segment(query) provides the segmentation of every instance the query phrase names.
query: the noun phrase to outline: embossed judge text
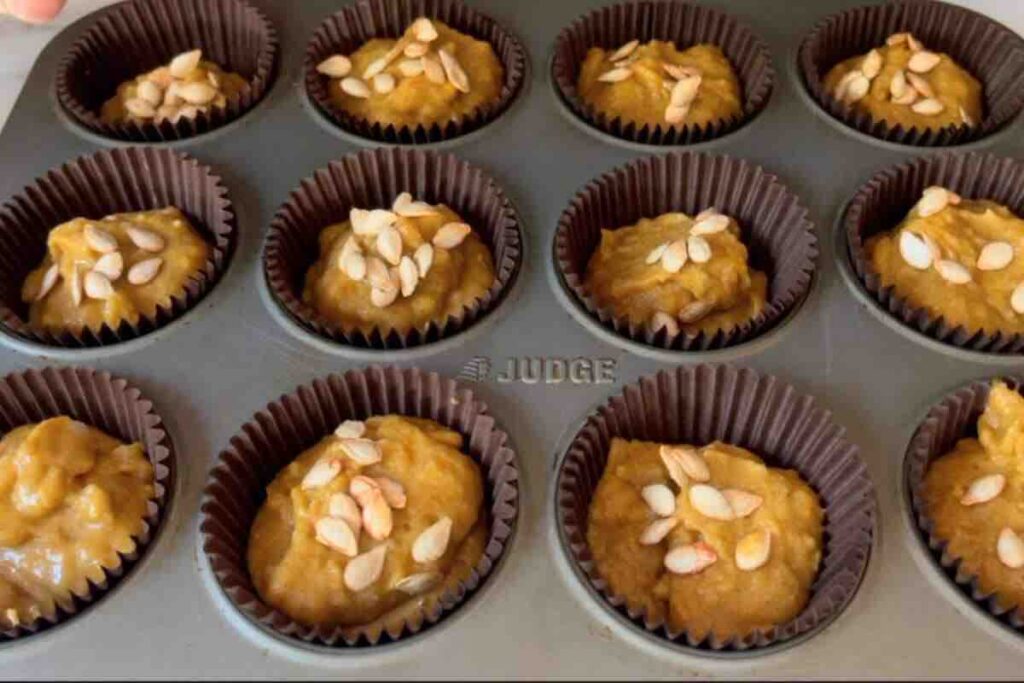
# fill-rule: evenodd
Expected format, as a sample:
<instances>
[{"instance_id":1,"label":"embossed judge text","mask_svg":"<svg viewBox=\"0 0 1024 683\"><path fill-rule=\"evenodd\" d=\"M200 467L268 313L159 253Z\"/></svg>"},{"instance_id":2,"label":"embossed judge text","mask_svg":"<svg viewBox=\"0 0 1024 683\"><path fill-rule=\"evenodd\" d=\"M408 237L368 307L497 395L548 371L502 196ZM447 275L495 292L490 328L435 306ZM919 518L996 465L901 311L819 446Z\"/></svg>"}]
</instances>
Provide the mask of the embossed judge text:
<instances>
[{"instance_id":1,"label":"embossed judge text","mask_svg":"<svg viewBox=\"0 0 1024 683\"><path fill-rule=\"evenodd\" d=\"M491 358L484 356L476 356L465 364L457 377L463 381L482 382L493 379L499 383L547 384L556 385L566 383L577 385L610 384L615 383L616 367L616 360L611 358L594 358L580 357L570 358L525 356L506 358L503 364L496 368Z\"/></svg>"}]
</instances>

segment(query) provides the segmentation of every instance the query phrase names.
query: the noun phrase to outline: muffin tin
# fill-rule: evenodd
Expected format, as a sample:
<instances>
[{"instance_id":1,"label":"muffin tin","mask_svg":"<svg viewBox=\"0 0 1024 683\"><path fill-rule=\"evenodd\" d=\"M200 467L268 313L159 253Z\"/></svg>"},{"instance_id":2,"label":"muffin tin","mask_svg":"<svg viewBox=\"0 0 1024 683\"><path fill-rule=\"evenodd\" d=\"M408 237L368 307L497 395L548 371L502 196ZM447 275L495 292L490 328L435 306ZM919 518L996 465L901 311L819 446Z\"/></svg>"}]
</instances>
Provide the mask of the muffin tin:
<instances>
[{"instance_id":1,"label":"muffin tin","mask_svg":"<svg viewBox=\"0 0 1024 683\"><path fill-rule=\"evenodd\" d=\"M778 75L765 109L741 130L687 149L741 158L766 168L800 198L817 230L820 252L812 290L797 314L779 322L778 333L749 344L708 352L641 355L584 328L554 273L553 240L559 217L576 192L601 173L666 148L615 145L560 106L547 69L558 32L601 1L473 0L472 5L521 38L532 65L523 89L507 111L472 135L446 142L446 149L494 177L519 214L525 245L516 291L464 334L417 350L415 367L461 379L486 404L519 456L521 503L517 531L501 568L467 606L422 637L353 654L309 651L247 625L213 581L198 532L200 497L216 455L258 408L315 379L365 365L367 358L413 367L403 354L332 354L288 331L263 284L261 241L275 213L302 178L359 148L359 144L332 131L304 96L302 55L317 26L340 7L337 0L251 0L273 23L279 39L278 72L261 101L229 126L168 145L210 166L223 182L236 215L238 237L231 263L214 289L173 324L134 343L75 349L5 348L0 354L0 373L61 363L97 367L128 379L158 406L178 456L178 487L160 536L117 592L51 632L0 645L3 670L19 677L170 675L185 677L324 677L354 666L363 676L664 677L723 671L771 677L878 676L996 677L1017 675L1024 658L1021 635L993 638L991 618L964 619L958 591L933 591L919 568L918 537L906 534L897 490L907 445L925 411L951 387L1002 372L989 355L937 352L917 334L897 335L841 284L837 264L846 258L835 220L858 188L878 170L930 151L867 139L820 110L804 90L795 61L800 42L822 18L860 2L796 0L769 12L761 0L710 1L749 26L768 46ZM776 376L830 411L859 448L876 488L879 522L867 574L852 602L826 630L784 652L739 662L680 657L634 629L602 619L596 601L578 602L558 576L549 515L554 465L589 413L623 388L672 365L724 359ZM94 13L64 31L42 52L0 137L0 197L7 199L52 167L114 144L69 123L53 96L58 66L72 45L99 17ZM1019 119L968 147L1005 156L1024 156ZM118 657L90 657L82 653L117 651Z\"/></svg>"}]
</instances>

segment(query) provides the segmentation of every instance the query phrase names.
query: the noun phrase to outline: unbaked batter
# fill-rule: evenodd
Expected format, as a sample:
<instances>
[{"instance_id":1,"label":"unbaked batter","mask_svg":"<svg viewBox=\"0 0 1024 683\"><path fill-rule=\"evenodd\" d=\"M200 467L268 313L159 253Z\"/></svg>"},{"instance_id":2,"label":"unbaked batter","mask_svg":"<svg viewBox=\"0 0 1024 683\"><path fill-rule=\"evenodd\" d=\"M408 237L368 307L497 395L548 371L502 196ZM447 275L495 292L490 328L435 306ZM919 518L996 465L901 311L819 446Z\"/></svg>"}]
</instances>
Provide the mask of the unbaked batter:
<instances>
[{"instance_id":1,"label":"unbaked batter","mask_svg":"<svg viewBox=\"0 0 1024 683\"><path fill-rule=\"evenodd\" d=\"M99 220L76 218L51 230L47 240L47 253L42 264L27 276L22 289L23 300L30 304L30 324L55 332L68 330L78 333L85 328L97 330L104 324L116 329L123 320L135 325L140 318L156 316L157 306L170 307L172 298L183 295L186 283L195 277L209 257L211 249L178 208L169 207L158 210L111 215Z\"/></svg>"},{"instance_id":2,"label":"unbaked batter","mask_svg":"<svg viewBox=\"0 0 1024 683\"><path fill-rule=\"evenodd\" d=\"M702 126L742 116L741 87L731 63L717 45L699 44L680 50L671 42L655 40L644 44L632 41L616 50L607 50L597 47L590 48L580 70L577 86L581 98L611 119L620 118L625 122L654 127Z\"/></svg>"},{"instance_id":3,"label":"unbaked batter","mask_svg":"<svg viewBox=\"0 0 1024 683\"><path fill-rule=\"evenodd\" d=\"M264 600L305 625L363 626L378 619L397 618L435 602L442 591L467 577L483 553L487 532L481 472L473 460L462 452L462 436L429 420L390 415L342 425L338 434L326 437L282 470L267 488L267 498L254 521L248 547L248 563L256 588ZM427 560L416 558L420 536L437 525L449 525L446 539ZM391 486L375 504L366 492L366 478ZM372 505L388 521L384 528L371 533L370 509ZM358 463L346 451L345 439L361 442ZM366 566L366 572L354 572L350 565L358 561ZM373 552L383 552L383 557L374 559ZM351 532L336 528L344 523ZM355 479L365 482L361 490ZM335 542L333 533L343 536Z\"/></svg>"},{"instance_id":4,"label":"unbaked batter","mask_svg":"<svg viewBox=\"0 0 1024 683\"><path fill-rule=\"evenodd\" d=\"M740 237L739 227L733 219L713 211L706 211L694 218L682 213L665 214L653 219L641 219L637 224L613 230L602 230L601 242L589 260L585 278L586 285L600 306L611 308L617 316L657 328L668 325L673 332L681 330L691 335L730 329L756 316L766 303L767 277L748 266L748 252Z\"/></svg>"},{"instance_id":5,"label":"unbaked batter","mask_svg":"<svg viewBox=\"0 0 1024 683\"><path fill-rule=\"evenodd\" d=\"M430 126L458 122L483 106L499 101L504 77L504 70L490 43L460 32L439 21L420 17L412 23L400 39L376 38L368 41L350 55L334 55L320 64L317 69L329 79L328 90L334 106L366 121L398 127Z\"/></svg>"},{"instance_id":6,"label":"unbaked batter","mask_svg":"<svg viewBox=\"0 0 1024 683\"><path fill-rule=\"evenodd\" d=\"M16 428L0 439L0 629L29 623L41 616L51 616L59 605L70 605L72 594L83 596L89 592L88 582L101 583L106 569L115 569L121 562L118 554L131 554L137 545L134 538L144 531L147 502L154 497L153 470L139 443L125 444L95 428L63 416Z\"/></svg>"},{"instance_id":7,"label":"unbaked batter","mask_svg":"<svg viewBox=\"0 0 1024 683\"><path fill-rule=\"evenodd\" d=\"M807 603L821 557L823 512L814 491L794 471L768 467L756 456L745 449L716 442L699 449L690 446L668 447L687 450L705 476L672 475L661 454L665 445L614 438L608 461L591 503L587 539L600 575L608 581L612 593L657 619L665 618L671 627L701 637L712 632L723 638L744 636L757 629L766 629L796 617ZM745 500L730 498L727 519L713 518L694 505L693 490L696 486L733 496L738 490ZM715 557L708 565L683 574L668 568L673 550L695 544ZM770 536L767 553L742 569L739 549L765 534ZM667 487L668 508L657 512L646 497L643 489L651 485ZM675 524L662 538L642 538L656 524Z\"/></svg>"},{"instance_id":8,"label":"unbaked batter","mask_svg":"<svg viewBox=\"0 0 1024 683\"><path fill-rule=\"evenodd\" d=\"M989 200L960 199L955 193L937 187L928 189L917 205L895 229L870 237L865 245L872 266L881 278L883 287L892 287L912 305L928 310L934 316L943 316L952 326L961 325L970 330L983 330L990 334L1001 332L1016 334L1024 332L1024 258L1024 221L1007 208Z\"/></svg>"},{"instance_id":9,"label":"unbaked batter","mask_svg":"<svg viewBox=\"0 0 1024 683\"><path fill-rule=\"evenodd\" d=\"M164 121L176 123L183 118L194 119L202 112L208 112L214 108L224 108L230 98L235 96L246 87L247 80L239 74L226 71L211 61L203 60L201 50L197 49L178 55L168 64L149 71L121 84L115 95L104 103L100 118L104 123L113 124L127 121L160 123Z\"/></svg>"},{"instance_id":10,"label":"unbaked batter","mask_svg":"<svg viewBox=\"0 0 1024 683\"><path fill-rule=\"evenodd\" d=\"M836 98L870 114L874 119L884 121L891 127L939 130L948 126L977 125L983 117L983 99L982 86L976 78L952 59L948 54L932 52L911 35L902 32L889 37L887 44L876 48L866 54L847 59L834 66L825 77L824 86Z\"/></svg>"},{"instance_id":11,"label":"unbaked batter","mask_svg":"<svg viewBox=\"0 0 1024 683\"><path fill-rule=\"evenodd\" d=\"M986 407L977 424L978 438L961 438L951 452L933 460L926 472L923 491L927 514L934 524L934 534L949 542L947 553L962 559L961 572L978 577L981 590L986 593L996 593L1000 603L1008 607L1024 604L1024 569L1007 565L1000 559L999 540L1004 528L1019 538L1024 529L1024 397L997 380L992 386ZM967 495L973 484L980 495L973 501Z\"/></svg>"},{"instance_id":12,"label":"unbaked batter","mask_svg":"<svg viewBox=\"0 0 1024 683\"><path fill-rule=\"evenodd\" d=\"M445 205L425 205L402 194L391 210L355 210L348 221L325 228L320 235L320 257L307 273L302 298L325 318L343 329L408 331L422 328L431 322L442 323L450 316L457 315L489 290L495 280L493 260L490 250L468 224Z\"/></svg>"}]
</instances>

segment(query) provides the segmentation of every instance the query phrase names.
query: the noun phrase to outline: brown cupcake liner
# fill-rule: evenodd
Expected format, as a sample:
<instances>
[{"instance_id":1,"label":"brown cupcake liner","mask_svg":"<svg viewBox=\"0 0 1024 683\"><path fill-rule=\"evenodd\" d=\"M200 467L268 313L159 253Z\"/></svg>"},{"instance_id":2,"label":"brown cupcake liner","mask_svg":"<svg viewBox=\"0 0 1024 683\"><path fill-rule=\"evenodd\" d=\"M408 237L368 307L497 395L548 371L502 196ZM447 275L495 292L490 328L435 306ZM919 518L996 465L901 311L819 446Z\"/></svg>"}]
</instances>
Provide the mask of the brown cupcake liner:
<instances>
[{"instance_id":1,"label":"brown cupcake liner","mask_svg":"<svg viewBox=\"0 0 1024 683\"><path fill-rule=\"evenodd\" d=\"M624 388L589 416L571 442L556 471L556 522L566 555L580 577L585 577L589 592L644 633L699 654L734 655L774 649L809 638L835 620L853 598L865 574L876 529L876 506L873 486L859 452L829 412L776 377L737 367L701 364L660 371ZM825 511L822 558L807 607L792 621L742 637L720 638L711 634L701 639L686 631L676 632L664 621L627 605L625 597L614 594L595 566L586 538L591 498L604 471L613 437L668 443L706 444L716 440L750 449L770 466L795 469L817 492Z\"/></svg>"},{"instance_id":2,"label":"brown cupcake liner","mask_svg":"<svg viewBox=\"0 0 1024 683\"><path fill-rule=\"evenodd\" d=\"M151 402L125 380L106 373L84 368L54 367L12 373L0 379L0 433L5 434L19 426L62 415L81 421L123 441L141 443L154 469L154 496L148 503L142 532L134 537L137 547L130 553L118 554L119 564L115 567L104 567L104 579L96 584L89 580L86 590L80 594L72 593L58 603L54 615L45 615L6 631L0 630L0 644L42 632L66 621L87 610L128 575L160 531L164 510L174 493L176 458L171 439Z\"/></svg>"},{"instance_id":3,"label":"brown cupcake liner","mask_svg":"<svg viewBox=\"0 0 1024 683\"><path fill-rule=\"evenodd\" d=\"M872 235L892 229L907 216L927 186L938 185L948 188L969 199L988 199L1007 206L1018 215L1024 216L1024 162L982 153L956 154L949 153L927 158L917 158L880 171L861 187L848 204L842 220L851 263L862 285L888 313L905 325L932 339L967 350L999 354L1016 354L1024 351L1024 335L971 329L949 323L942 317L912 305L891 286L884 288L881 278L871 263L865 244Z\"/></svg>"},{"instance_id":4,"label":"brown cupcake liner","mask_svg":"<svg viewBox=\"0 0 1024 683\"><path fill-rule=\"evenodd\" d=\"M719 349L749 341L780 323L806 296L811 286L818 253L817 237L800 200L773 175L744 159L688 152L674 152L666 155L641 158L612 170L589 182L578 192L560 218L554 241L554 256L560 280L590 316L606 328L634 342L674 351L695 351ZM602 229L614 229L678 210L693 215L711 206L737 220L741 229L741 238L748 248L750 266L767 274L769 280L766 306L756 317L731 329L690 335L683 331L671 336L664 327L653 333L647 324L636 324L597 303L584 281L588 261L599 245Z\"/></svg>"},{"instance_id":5,"label":"brown cupcake liner","mask_svg":"<svg viewBox=\"0 0 1024 683\"><path fill-rule=\"evenodd\" d=\"M162 327L196 305L218 281L229 263L237 238L234 212L221 179L194 159L167 149L131 147L102 151L78 158L51 170L0 207L0 323L9 334L34 343L67 348L98 347L130 340ZM112 213L160 209L169 205L179 208L211 246L211 255L199 271L185 284L185 291L158 308L154 317L141 317L136 325L124 320L116 329L105 324L97 330L52 332L32 326L28 321L29 306L21 300L21 287L27 275L41 263L47 251L47 237L51 229L78 216L97 220Z\"/></svg>"},{"instance_id":6,"label":"brown cupcake liner","mask_svg":"<svg viewBox=\"0 0 1024 683\"><path fill-rule=\"evenodd\" d=\"M465 330L496 308L506 297L522 266L522 238L518 216L497 183L481 170L449 154L403 148L379 148L348 155L307 177L276 213L267 234L263 256L264 273L271 294L288 315L306 329L337 344L380 350L402 349L432 343ZM375 328L368 333L358 329L343 329L328 321L301 298L307 271L319 257L319 233L331 224L347 221L350 208L390 208L395 197L405 190L418 200L445 204L469 223L491 251L495 268L495 281L484 296L440 324L434 322L403 334L393 329Z\"/></svg>"},{"instance_id":7,"label":"brown cupcake liner","mask_svg":"<svg viewBox=\"0 0 1024 683\"><path fill-rule=\"evenodd\" d=\"M952 554L949 550L947 540L938 536L924 497L924 480L928 468L933 461L950 452L960 438L977 437L977 422L986 406L991 385L989 380L979 380L967 384L948 394L931 408L911 439L904 456L903 473L905 488L910 498L913 519L919 539L925 544L932 558L946 577L958 590L999 623L1024 634L1024 606L1008 606L1000 604L996 594L983 591L979 585L977 576L963 568L963 558ZM1021 392L1023 379L1019 376L1001 377L1012 390Z\"/></svg>"},{"instance_id":8,"label":"brown cupcake liner","mask_svg":"<svg viewBox=\"0 0 1024 683\"><path fill-rule=\"evenodd\" d=\"M417 369L375 366L322 377L267 405L232 438L229 447L221 452L210 474L201 505L201 526L203 548L220 588L240 612L263 629L295 640L338 648L369 647L391 643L431 629L470 599L501 561L517 527L519 507L519 474L516 454L484 404L472 392L453 381ZM265 490L275 476L301 453L329 434L345 419L361 419L389 413L431 419L465 436L463 450L479 465L485 480L485 504L490 523L489 537L483 554L468 579L445 591L436 605L404 616L399 624L382 619L366 627L324 627L300 624L259 598L247 567L247 544L251 525L265 498Z\"/></svg>"},{"instance_id":9,"label":"brown cupcake liner","mask_svg":"<svg viewBox=\"0 0 1024 683\"><path fill-rule=\"evenodd\" d=\"M212 130L238 118L259 102L272 82L278 45L277 33L264 14L243 0L132 0L118 5L105 12L83 36L76 41L58 68L56 83L57 98L65 111L78 123L94 133L118 140L156 142L179 140ZM119 85L168 62L176 55L197 48L203 49L203 57L247 79L247 86L239 93L229 98L225 108L215 108L192 119L182 117L177 123L129 122L110 124L101 121L99 114L104 102L115 95Z\"/></svg>"},{"instance_id":10,"label":"brown cupcake liner","mask_svg":"<svg viewBox=\"0 0 1024 683\"><path fill-rule=\"evenodd\" d=\"M710 7L671 0L622 3L600 8L580 17L561 31L556 39L551 71L558 94L573 113L591 126L607 134L636 143L658 145L680 145L701 142L722 136L745 125L765 107L772 91L775 75L767 45L745 25L730 15ZM742 88L742 114L702 126L690 125L678 127L660 125L654 128L607 115L582 99L576 89L581 66L590 47L615 49L633 39L672 41L680 50L701 43L714 44L722 50L736 72Z\"/></svg>"},{"instance_id":11,"label":"brown cupcake liner","mask_svg":"<svg viewBox=\"0 0 1024 683\"><path fill-rule=\"evenodd\" d=\"M1018 115L1024 105L1024 39L998 22L969 9L933 0L908 0L846 10L822 20L802 42L798 55L799 70L807 91L828 114L857 131L884 140L907 145L924 146L944 146L962 144L983 138L1002 128ZM824 88L824 79L830 69L840 62L884 44L890 34L909 31L930 49L947 53L983 84L984 118L975 126L949 126L940 130L893 127L852 106L842 103Z\"/></svg>"},{"instance_id":12,"label":"brown cupcake liner","mask_svg":"<svg viewBox=\"0 0 1024 683\"><path fill-rule=\"evenodd\" d=\"M522 89L527 67L526 51L518 38L491 18L456 0L359 0L327 18L316 30L306 48L303 65L307 94L318 110L334 124L349 133L378 142L394 144L420 144L452 139L483 127L505 112ZM338 109L330 100L326 77L316 71L316 66L326 58L336 54L350 55L371 38L399 38L419 15L438 20L461 32L490 43L504 70L504 80L498 101L483 106L464 118L441 125L407 127L375 123Z\"/></svg>"}]
</instances>

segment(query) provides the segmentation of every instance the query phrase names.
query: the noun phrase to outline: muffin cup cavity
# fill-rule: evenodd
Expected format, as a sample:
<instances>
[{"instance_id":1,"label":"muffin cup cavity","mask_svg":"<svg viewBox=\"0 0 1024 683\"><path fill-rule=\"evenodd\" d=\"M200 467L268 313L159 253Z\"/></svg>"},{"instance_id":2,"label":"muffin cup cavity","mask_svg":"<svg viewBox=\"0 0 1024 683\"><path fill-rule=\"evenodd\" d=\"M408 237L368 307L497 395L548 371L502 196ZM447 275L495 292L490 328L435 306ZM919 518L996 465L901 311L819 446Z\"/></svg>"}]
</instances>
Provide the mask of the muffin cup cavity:
<instances>
[{"instance_id":1,"label":"muffin cup cavity","mask_svg":"<svg viewBox=\"0 0 1024 683\"><path fill-rule=\"evenodd\" d=\"M811 637L836 619L853 598L866 572L876 528L876 507L873 486L856 446L848 441L844 430L815 400L774 377L731 366L700 365L661 371L626 387L588 416L557 465L555 488L555 522L564 553L591 596L654 641L694 654L715 656L766 653ZM592 497L606 465L613 437L666 443L707 444L716 440L750 449L770 466L795 469L817 493L825 512L821 564L806 608L792 621L742 637L720 638L711 634L701 639L686 631L676 632L664 621L628 606L625 597L613 593L595 566L587 541L588 516Z\"/></svg>"},{"instance_id":2,"label":"muffin cup cavity","mask_svg":"<svg viewBox=\"0 0 1024 683\"><path fill-rule=\"evenodd\" d=\"M65 415L101 430L125 443L140 442L154 469L154 497L148 501L142 532L134 537L136 546L132 553L118 555L118 566L104 568L104 579L97 583L89 582L87 590L81 594L72 594L59 604L55 614L41 617L7 631L0 631L0 644L43 632L76 616L98 601L128 575L159 533L165 510L174 492L176 458L171 439L151 402L125 380L90 369L65 367L26 370L0 378L0 433L4 434L20 426L58 416Z\"/></svg>"},{"instance_id":3,"label":"muffin cup cavity","mask_svg":"<svg viewBox=\"0 0 1024 683\"><path fill-rule=\"evenodd\" d=\"M561 99L576 116L603 133L635 143L655 145L684 145L707 141L734 131L752 120L766 105L772 91L775 75L767 45L746 26L718 9L672 0L657 0L633 3L623 3L600 8L580 17L561 31L556 39L551 69L552 80ZM740 115L701 126L692 125L651 127L609 116L583 100L576 89L580 70L589 48L596 47L613 50L633 39L646 43L652 40L672 41L680 51L699 43L710 43L720 48L731 63L741 85L742 111Z\"/></svg>"},{"instance_id":4,"label":"muffin cup cavity","mask_svg":"<svg viewBox=\"0 0 1024 683\"><path fill-rule=\"evenodd\" d=\"M990 381L974 381L955 390L931 407L912 437L905 454L902 474L906 493L909 497L909 510L917 536L940 571L961 593L1000 624L1021 634L1024 630L1024 610L1019 606L1009 607L1000 604L995 594L983 591L978 584L978 577L962 568L963 559L952 554L948 548L948 541L937 535L924 498L924 481L928 468L933 461L951 451L961 438L977 437L977 422L986 406L991 385ZM1021 392L1024 381L1021 377L1000 377L1012 390Z\"/></svg>"},{"instance_id":5,"label":"muffin cup cavity","mask_svg":"<svg viewBox=\"0 0 1024 683\"><path fill-rule=\"evenodd\" d=\"M988 154L970 153L966 154L946 154L925 158L918 158L880 171L861 187L849 202L842 218L842 229L846 236L849 259L861 284L885 311L906 326L925 336L961 349L997 354L1018 354L1024 351L1024 335L972 329L953 324L923 308L915 307L891 286L883 286L880 276L871 263L865 244L871 236L893 228L902 221L920 198L925 188L934 185L946 187L967 199L988 199L1004 205L1019 216L1024 216L1024 162Z\"/></svg>"},{"instance_id":6,"label":"muffin cup cavity","mask_svg":"<svg viewBox=\"0 0 1024 683\"><path fill-rule=\"evenodd\" d=\"M849 127L876 138L905 145L940 147L968 143L985 137L1004 127L1018 115L1024 105L1024 39L1001 24L969 9L931 0L911 0L845 10L820 21L800 45L797 65L805 87L824 111ZM888 35L909 31L929 49L947 53L982 83L984 116L976 126L959 125L936 130L892 126L855 107L840 103L824 86L824 79L831 68L840 62L884 44Z\"/></svg>"},{"instance_id":7,"label":"muffin cup cavity","mask_svg":"<svg viewBox=\"0 0 1024 683\"><path fill-rule=\"evenodd\" d=\"M497 183L481 170L449 154L402 148L380 148L349 155L333 162L306 178L277 212L268 230L263 253L264 276L273 299L290 317L307 330L337 344L371 350L396 350L426 345L461 332L492 312L506 297L522 266L522 238L518 216ZM405 190L421 201L445 204L469 224L491 250L496 278L487 293L457 314L403 334L396 329L376 328L369 331L341 328L328 321L301 297L307 271L319 257L319 233L331 224L347 221L350 208L390 208L395 197Z\"/></svg>"},{"instance_id":8,"label":"muffin cup cavity","mask_svg":"<svg viewBox=\"0 0 1024 683\"><path fill-rule=\"evenodd\" d=\"M53 169L0 207L0 323L8 334L38 344L72 349L112 345L145 335L178 318L197 304L219 280L229 263L237 238L234 212L221 179L194 159L166 149L131 147L102 151L75 159ZM28 305L21 300L21 287L28 273L39 266L46 253L49 230L78 216L97 220L109 214L159 209L172 205L181 210L211 247L209 258L185 285L184 291L159 307L153 317L141 317L135 325L126 319L115 328L105 324L97 329L53 332L35 327L28 322Z\"/></svg>"},{"instance_id":9,"label":"muffin cup cavity","mask_svg":"<svg viewBox=\"0 0 1024 683\"><path fill-rule=\"evenodd\" d=\"M462 606L480 588L501 561L517 525L519 506L519 474L516 454L484 404L472 392L447 379L412 368L372 367L322 377L267 405L232 438L229 447L221 452L210 474L201 505L201 532L203 548L220 588L241 613L263 629L299 641L333 648L340 653L348 649L384 645L429 630ZM464 435L463 450L479 465L484 480L485 510L491 527L484 553L467 580L446 591L434 607L414 610L399 617L383 617L367 627L335 627L302 625L266 603L258 596L247 567L247 550L250 527L266 496L265 490L277 473L304 451L329 434L345 419L362 419L383 414L398 414L431 419Z\"/></svg>"},{"instance_id":10,"label":"muffin cup cavity","mask_svg":"<svg viewBox=\"0 0 1024 683\"><path fill-rule=\"evenodd\" d=\"M582 308L605 328L631 341L662 349L678 351L699 351L725 348L749 341L776 326L801 303L811 288L818 252L817 236L799 199L774 176L758 166L740 159L687 152L674 152L664 156L642 158L612 170L589 182L577 193L559 219L554 240L554 255L558 277ZM664 328L652 333L648 324L637 324L598 304L584 282L588 261L600 243L601 229L615 229L677 210L693 216L710 206L736 219L741 229L741 238L748 248L750 267L765 272L768 277L768 296L763 310L751 320L727 330L690 335L683 331L673 335Z\"/></svg>"},{"instance_id":11,"label":"muffin cup cavity","mask_svg":"<svg viewBox=\"0 0 1024 683\"><path fill-rule=\"evenodd\" d=\"M359 0L327 18L316 30L306 48L303 65L306 92L315 107L332 123L348 133L376 142L392 144L411 144L434 143L452 139L478 129L493 121L506 111L523 88L527 63L526 52L519 39L491 18L455 0ZM318 63L335 54L350 55L372 38L399 38L419 15L440 21L454 29L490 44L504 70L503 84L497 101L483 106L463 118L429 126L399 127L372 122L339 109L330 100L326 77L315 70Z\"/></svg>"},{"instance_id":12,"label":"muffin cup cavity","mask_svg":"<svg viewBox=\"0 0 1024 683\"><path fill-rule=\"evenodd\" d=\"M59 66L56 81L57 98L66 113L76 122L94 133L111 139L127 141L164 142L179 140L210 131L238 118L260 101L273 79L278 43L276 31L262 12L242 0L182 0L174 2L159 0L132 0L109 9L74 44ZM229 98L225 107L215 107L192 118L182 117L175 123L165 120L158 124L153 121L108 123L101 120L99 113L104 102L115 95L120 84L167 63L176 55L198 48L202 49L204 58L216 63L227 71L239 73L248 82L241 92Z\"/></svg>"}]
</instances>

